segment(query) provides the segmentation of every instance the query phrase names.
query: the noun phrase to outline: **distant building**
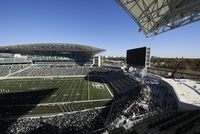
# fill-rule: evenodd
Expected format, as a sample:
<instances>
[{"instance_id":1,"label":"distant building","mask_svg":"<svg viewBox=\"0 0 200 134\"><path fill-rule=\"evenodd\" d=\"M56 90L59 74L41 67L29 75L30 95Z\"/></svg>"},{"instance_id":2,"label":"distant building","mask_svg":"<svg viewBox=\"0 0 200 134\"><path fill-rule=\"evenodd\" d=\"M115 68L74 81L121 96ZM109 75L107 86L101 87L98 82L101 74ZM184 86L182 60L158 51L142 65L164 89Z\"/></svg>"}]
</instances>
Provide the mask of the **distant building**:
<instances>
[{"instance_id":1,"label":"distant building","mask_svg":"<svg viewBox=\"0 0 200 134\"><path fill-rule=\"evenodd\" d=\"M95 56L93 60L93 66L96 66L101 67L103 62L102 60L102 56Z\"/></svg>"},{"instance_id":2,"label":"distant building","mask_svg":"<svg viewBox=\"0 0 200 134\"><path fill-rule=\"evenodd\" d=\"M150 51L151 49L150 48L146 48L146 59L145 63L146 65L144 66L149 67L150 67L150 59L151 55L150 57Z\"/></svg>"}]
</instances>

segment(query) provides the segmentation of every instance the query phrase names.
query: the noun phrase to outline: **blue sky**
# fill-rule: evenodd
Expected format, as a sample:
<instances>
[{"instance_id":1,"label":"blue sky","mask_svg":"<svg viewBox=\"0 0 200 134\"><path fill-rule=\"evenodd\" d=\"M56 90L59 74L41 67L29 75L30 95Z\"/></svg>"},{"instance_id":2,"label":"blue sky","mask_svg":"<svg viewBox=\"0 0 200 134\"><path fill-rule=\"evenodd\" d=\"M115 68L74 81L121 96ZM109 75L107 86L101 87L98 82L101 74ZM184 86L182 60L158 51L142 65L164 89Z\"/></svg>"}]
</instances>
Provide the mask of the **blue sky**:
<instances>
[{"instance_id":1,"label":"blue sky","mask_svg":"<svg viewBox=\"0 0 200 134\"><path fill-rule=\"evenodd\" d=\"M138 33L138 27L136 24L118 4L113 0L0 0L0 45L6 45L28 43L58 42L83 44L106 49L106 52L102 53L102 55L117 56L126 56L126 50L129 49L143 46L147 46L151 47L151 55L165 57L193 57L200 58L200 22L198 22L150 38L146 38L142 32Z\"/></svg>"}]
</instances>

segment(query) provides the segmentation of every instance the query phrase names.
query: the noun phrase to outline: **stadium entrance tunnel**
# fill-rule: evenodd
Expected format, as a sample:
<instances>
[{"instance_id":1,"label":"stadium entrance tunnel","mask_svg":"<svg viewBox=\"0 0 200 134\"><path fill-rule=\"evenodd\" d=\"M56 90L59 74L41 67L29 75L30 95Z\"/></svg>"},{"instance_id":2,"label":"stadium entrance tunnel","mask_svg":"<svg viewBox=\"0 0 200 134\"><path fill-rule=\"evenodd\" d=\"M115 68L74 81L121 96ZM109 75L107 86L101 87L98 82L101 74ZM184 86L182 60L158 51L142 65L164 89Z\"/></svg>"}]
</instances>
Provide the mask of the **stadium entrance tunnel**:
<instances>
[{"instance_id":1,"label":"stadium entrance tunnel","mask_svg":"<svg viewBox=\"0 0 200 134\"><path fill-rule=\"evenodd\" d=\"M7 133L8 129L18 118L23 116L31 112L31 110L38 106L36 105L39 104L41 100L45 99L47 96L51 94L57 90L56 88L51 88L53 89L38 89L33 91L23 92L2 93L0 95L0 133Z\"/></svg>"}]
</instances>

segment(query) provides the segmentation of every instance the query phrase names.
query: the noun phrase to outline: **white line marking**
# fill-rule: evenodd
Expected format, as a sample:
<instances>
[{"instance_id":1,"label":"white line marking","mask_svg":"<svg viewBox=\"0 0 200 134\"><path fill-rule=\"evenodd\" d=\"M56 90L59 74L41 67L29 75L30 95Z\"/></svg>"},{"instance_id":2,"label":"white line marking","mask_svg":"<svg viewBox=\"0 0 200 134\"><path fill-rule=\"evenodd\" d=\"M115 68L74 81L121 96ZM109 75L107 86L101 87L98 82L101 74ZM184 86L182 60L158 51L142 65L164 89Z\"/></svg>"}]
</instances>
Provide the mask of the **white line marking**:
<instances>
[{"instance_id":1,"label":"white line marking","mask_svg":"<svg viewBox=\"0 0 200 134\"><path fill-rule=\"evenodd\" d=\"M114 96L110 90L102 79L101 79L104 84L104 85L112 97L114 98Z\"/></svg>"},{"instance_id":2,"label":"white line marking","mask_svg":"<svg viewBox=\"0 0 200 134\"><path fill-rule=\"evenodd\" d=\"M90 96L89 83L89 74L88 76L88 100L90 100Z\"/></svg>"},{"instance_id":3,"label":"white line marking","mask_svg":"<svg viewBox=\"0 0 200 134\"><path fill-rule=\"evenodd\" d=\"M72 98L75 88L77 84L78 80L75 80L75 84L73 85L72 92L71 92L69 97L69 101L72 101L71 98L73 99L75 98Z\"/></svg>"}]
</instances>

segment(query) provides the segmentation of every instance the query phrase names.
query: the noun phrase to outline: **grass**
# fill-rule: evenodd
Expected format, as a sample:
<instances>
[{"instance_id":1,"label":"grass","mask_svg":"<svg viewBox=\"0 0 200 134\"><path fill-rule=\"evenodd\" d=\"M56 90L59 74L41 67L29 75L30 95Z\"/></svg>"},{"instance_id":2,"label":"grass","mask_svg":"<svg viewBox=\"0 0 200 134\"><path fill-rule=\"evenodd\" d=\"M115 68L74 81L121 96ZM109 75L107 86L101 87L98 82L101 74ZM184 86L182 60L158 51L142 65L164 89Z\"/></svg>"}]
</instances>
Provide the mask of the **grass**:
<instances>
[{"instance_id":1,"label":"grass","mask_svg":"<svg viewBox=\"0 0 200 134\"><path fill-rule=\"evenodd\" d=\"M12 105L15 107L19 107L19 105L23 105L26 107L30 107L25 105L39 104L43 104L54 103L57 105L45 106L37 106L28 110L26 114L42 114L49 113L68 112L82 110L101 106L108 105L112 97L108 90L112 91L108 84L109 89L107 89L103 80L99 79L95 79L75 78L57 78L50 80L46 80L37 78L35 79L9 79L0 81L0 99L3 105ZM94 86L94 83L101 86L99 87ZM63 105L62 102L68 102L68 104ZM102 99L109 99L107 100L100 100ZM16 113L12 111L13 115ZM50 89L56 89L54 90L48 90Z\"/></svg>"},{"instance_id":2,"label":"grass","mask_svg":"<svg viewBox=\"0 0 200 134\"><path fill-rule=\"evenodd\" d=\"M29 115L40 114L52 113L52 114L54 113L69 112L82 110L86 109L90 109L96 107L109 105L113 102L112 101L108 102L109 101L102 101L98 102L85 102L69 104L62 105L48 106L39 106L34 108L29 111L28 112Z\"/></svg>"},{"instance_id":3,"label":"grass","mask_svg":"<svg viewBox=\"0 0 200 134\"><path fill-rule=\"evenodd\" d=\"M41 100L41 103L47 103L66 102L74 101L93 100L106 99L110 99L112 98L110 94L104 84L102 80L97 79L98 82L104 87L100 89L99 89L93 86L92 85L93 81L87 80L83 78L64 78L60 79L47 80L39 79L22 79L12 80L14 79L8 80L4 80L0 81L0 89L4 90L5 91L10 91L7 93L24 92L28 92L33 91L50 89L55 88L56 90L50 95L46 97Z\"/></svg>"}]
</instances>

